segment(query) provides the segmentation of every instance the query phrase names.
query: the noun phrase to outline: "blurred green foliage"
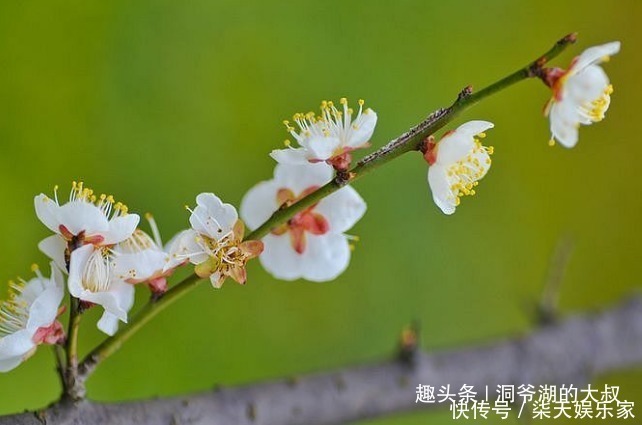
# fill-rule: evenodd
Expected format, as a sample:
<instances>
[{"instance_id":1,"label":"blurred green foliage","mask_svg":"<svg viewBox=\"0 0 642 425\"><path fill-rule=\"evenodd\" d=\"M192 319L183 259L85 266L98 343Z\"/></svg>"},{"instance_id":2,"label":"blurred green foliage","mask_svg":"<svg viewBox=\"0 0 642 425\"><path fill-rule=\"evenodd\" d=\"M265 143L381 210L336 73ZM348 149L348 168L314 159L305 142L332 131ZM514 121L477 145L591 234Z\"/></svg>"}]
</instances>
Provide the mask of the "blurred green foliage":
<instances>
[{"instance_id":1,"label":"blurred green foliage","mask_svg":"<svg viewBox=\"0 0 642 425\"><path fill-rule=\"evenodd\" d=\"M88 2L76 1L0 2L0 194L4 206L0 214L0 280L27 275L31 262L45 263L35 244L48 233L33 214L32 196L80 178L99 192L111 192L137 212L153 211L166 238L188 225L184 208L200 191L213 191L236 206L249 186L270 177L274 163L266 154L286 137L281 121L297 111L315 108L321 99L363 98L380 116L373 143L377 147L411 126L435 108L447 105L465 84L482 87L531 60L568 32L580 31L579 43L554 63L565 66L583 47L621 39L623 50L606 67L616 89L606 121L581 130L579 146L572 150L548 147L548 122L540 112L550 93L537 81L525 82L484 102L459 119L486 119L496 123L487 140L496 147L493 167L473 198L464 199L455 216L446 218L432 203L425 179L426 165L418 155L408 155L356 184L371 208L352 232L361 236L349 270L333 283L278 282L253 263L246 288L229 283L219 292L204 285L167 310L104 365L89 382L89 394L97 400L125 400L182 393L329 368L375 359L390 353L403 324L420 319L425 349L460 346L524 332L533 327L533 308L541 291L550 257L559 238L570 234L575 246L561 292L563 312L604 307L638 290L642 268L642 231L639 224L642 201L638 163L642 150L634 124L640 93L641 2L479 1L314 2L210 1L133 1ZM42 347L34 357L12 373L0 376L0 413L40 407L53 400L59 391L50 351ZM642 405L641 370L601 378L601 382L622 386L621 395ZM449 412L368 422L406 424L448 423ZM102 339L93 324L99 312L90 312L80 333L84 353Z\"/></svg>"}]
</instances>

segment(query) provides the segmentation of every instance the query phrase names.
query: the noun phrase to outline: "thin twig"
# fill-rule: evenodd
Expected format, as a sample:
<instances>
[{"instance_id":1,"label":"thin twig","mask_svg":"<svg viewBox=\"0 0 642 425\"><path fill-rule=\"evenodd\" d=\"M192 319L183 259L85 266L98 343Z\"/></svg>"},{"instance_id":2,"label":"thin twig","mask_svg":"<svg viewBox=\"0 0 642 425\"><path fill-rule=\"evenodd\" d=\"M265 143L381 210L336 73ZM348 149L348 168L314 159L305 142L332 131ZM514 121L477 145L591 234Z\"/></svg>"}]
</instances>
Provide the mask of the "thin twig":
<instances>
[{"instance_id":1,"label":"thin twig","mask_svg":"<svg viewBox=\"0 0 642 425\"><path fill-rule=\"evenodd\" d=\"M273 228L287 221L298 212L318 202L325 197L338 190L346 184L355 181L373 170L405 153L418 149L425 138L443 127L466 109L486 98L519 82L538 75L538 70L550 60L558 55L569 45L575 42L576 34L570 34L560 40L546 53L524 67L476 93L472 93L472 88L466 87L450 107L438 110L407 132L362 160L347 174L333 180L297 202L277 211L263 224L247 236L247 240L261 239ZM199 278L194 274L177 284L163 296L148 303L130 324L122 328L113 336L109 338L89 354L81 365L81 374L85 377L91 373L97 364L111 355L146 322L169 304L197 285Z\"/></svg>"},{"instance_id":2,"label":"thin twig","mask_svg":"<svg viewBox=\"0 0 642 425\"><path fill-rule=\"evenodd\" d=\"M84 383L84 379L78 375L78 336L82 314L81 309L80 302L78 298L70 296L70 310L66 349L67 366L65 376L65 396L75 400L81 399L85 397Z\"/></svg>"}]
</instances>

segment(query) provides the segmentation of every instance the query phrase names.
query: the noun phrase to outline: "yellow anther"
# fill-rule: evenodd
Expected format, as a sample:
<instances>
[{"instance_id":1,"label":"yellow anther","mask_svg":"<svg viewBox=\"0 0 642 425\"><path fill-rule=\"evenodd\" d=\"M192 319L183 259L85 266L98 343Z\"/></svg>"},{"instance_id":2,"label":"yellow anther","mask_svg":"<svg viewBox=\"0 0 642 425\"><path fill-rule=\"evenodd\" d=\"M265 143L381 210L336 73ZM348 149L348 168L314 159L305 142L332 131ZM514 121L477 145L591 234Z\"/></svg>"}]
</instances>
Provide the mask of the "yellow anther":
<instances>
[{"instance_id":1,"label":"yellow anther","mask_svg":"<svg viewBox=\"0 0 642 425\"><path fill-rule=\"evenodd\" d=\"M39 266L35 263L31 265L31 271L35 273L39 270Z\"/></svg>"},{"instance_id":2,"label":"yellow anther","mask_svg":"<svg viewBox=\"0 0 642 425\"><path fill-rule=\"evenodd\" d=\"M548 141L548 145L552 147L553 146L556 144L555 140L556 139L552 138Z\"/></svg>"},{"instance_id":3,"label":"yellow anther","mask_svg":"<svg viewBox=\"0 0 642 425\"><path fill-rule=\"evenodd\" d=\"M340 104L343 105L347 104L347 98L343 97L341 98L340 99Z\"/></svg>"},{"instance_id":4,"label":"yellow anther","mask_svg":"<svg viewBox=\"0 0 642 425\"><path fill-rule=\"evenodd\" d=\"M483 131L482 133L480 133L476 136L482 139L486 137L486 135Z\"/></svg>"},{"instance_id":5,"label":"yellow anther","mask_svg":"<svg viewBox=\"0 0 642 425\"><path fill-rule=\"evenodd\" d=\"M290 147L291 145L291 141L287 139L286 140L285 139L283 143L286 147Z\"/></svg>"},{"instance_id":6,"label":"yellow anther","mask_svg":"<svg viewBox=\"0 0 642 425\"><path fill-rule=\"evenodd\" d=\"M147 212L146 214L145 212L145 216L146 220L153 220L153 215L151 213Z\"/></svg>"},{"instance_id":7,"label":"yellow anther","mask_svg":"<svg viewBox=\"0 0 642 425\"><path fill-rule=\"evenodd\" d=\"M366 103L365 102L363 99L359 99L358 102L359 105L362 106Z\"/></svg>"}]
</instances>

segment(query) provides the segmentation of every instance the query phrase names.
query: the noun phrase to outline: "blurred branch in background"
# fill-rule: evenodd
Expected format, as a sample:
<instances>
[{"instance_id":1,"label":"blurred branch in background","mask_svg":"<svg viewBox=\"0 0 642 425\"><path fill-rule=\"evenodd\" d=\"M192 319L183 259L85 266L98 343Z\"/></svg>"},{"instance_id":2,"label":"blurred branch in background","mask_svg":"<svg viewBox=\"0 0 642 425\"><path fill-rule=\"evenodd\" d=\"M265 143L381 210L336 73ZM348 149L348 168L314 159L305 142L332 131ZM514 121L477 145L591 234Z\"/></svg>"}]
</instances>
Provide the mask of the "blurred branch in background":
<instances>
[{"instance_id":1,"label":"blurred branch in background","mask_svg":"<svg viewBox=\"0 0 642 425\"><path fill-rule=\"evenodd\" d=\"M425 408L430 409L443 408L449 404L416 404L416 385L449 385L456 389L465 384L479 388L510 384L584 384L598 375L642 364L642 297L637 296L600 313L575 314L555 324L542 327L524 336L498 340L488 344L432 353L420 351L409 357L402 349L402 356L369 365L358 365L324 373L294 377L234 388L220 388L187 396L122 403L104 404L86 401L77 403L64 402L39 412L0 417L0 425L61 424L132 424L144 425L169 424L196 424L331 425Z\"/></svg>"}]
</instances>

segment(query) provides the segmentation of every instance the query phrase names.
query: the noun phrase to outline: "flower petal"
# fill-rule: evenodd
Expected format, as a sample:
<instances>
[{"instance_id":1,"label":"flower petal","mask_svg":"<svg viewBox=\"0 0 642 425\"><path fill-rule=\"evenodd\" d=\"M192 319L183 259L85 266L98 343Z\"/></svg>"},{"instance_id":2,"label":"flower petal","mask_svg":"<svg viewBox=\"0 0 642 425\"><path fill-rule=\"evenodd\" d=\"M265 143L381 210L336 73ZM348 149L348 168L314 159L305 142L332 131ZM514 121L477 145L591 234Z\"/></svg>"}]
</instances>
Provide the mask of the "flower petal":
<instances>
[{"instance_id":1,"label":"flower petal","mask_svg":"<svg viewBox=\"0 0 642 425\"><path fill-rule=\"evenodd\" d=\"M355 189L350 186L346 186L321 200L315 210L319 214L323 215L330 225L329 231L333 233L341 233L350 229L365 213L367 207L365 202Z\"/></svg>"},{"instance_id":2,"label":"flower petal","mask_svg":"<svg viewBox=\"0 0 642 425\"><path fill-rule=\"evenodd\" d=\"M236 209L231 204L223 203L214 193L201 193L196 197L197 205L190 217L190 223L193 229L199 233L207 235L218 240L231 231L238 217Z\"/></svg>"},{"instance_id":3,"label":"flower petal","mask_svg":"<svg viewBox=\"0 0 642 425\"><path fill-rule=\"evenodd\" d=\"M48 237L44 239L38 244L38 248L46 255L55 262L56 265L62 270L66 270L67 266L65 260L65 252L67 248L67 243L60 235L56 234Z\"/></svg>"},{"instance_id":4,"label":"flower petal","mask_svg":"<svg viewBox=\"0 0 642 425\"><path fill-rule=\"evenodd\" d=\"M245 194L241 202L240 209L240 215L248 227L253 230L265 222L279 207L276 197L279 188L274 180L260 182L256 185Z\"/></svg>"},{"instance_id":5,"label":"flower petal","mask_svg":"<svg viewBox=\"0 0 642 425\"><path fill-rule=\"evenodd\" d=\"M468 136L473 137L490 129L494 128L494 124L490 122L482 120L473 120L465 123L459 126L456 130L457 133Z\"/></svg>"},{"instance_id":6,"label":"flower petal","mask_svg":"<svg viewBox=\"0 0 642 425\"><path fill-rule=\"evenodd\" d=\"M556 102L551 106L549 115L550 121L550 127L553 138L565 147L570 148L574 147L577 143L578 139L578 129L580 120L577 110L577 106L573 104L572 100L567 101L563 100L560 102Z\"/></svg>"},{"instance_id":7,"label":"flower petal","mask_svg":"<svg viewBox=\"0 0 642 425\"><path fill-rule=\"evenodd\" d=\"M136 214L128 214L126 215L112 218L108 223L108 230L102 233L104 237L103 245L110 245L119 243L125 240L131 236L140 222L140 217Z\"/></svg>"},{"instance_id":8,"label":"flower petal","mask_svg":"<svg viewBox=\"0 0 642 425\"><path fill-rule=\"evenodd\" d=\"M36 299L31 304L29 311L29 316L26 328L35 332L41 327L48 327L56 320L60 304L64 295L64 288L55 284L52 280L46 279L34 278L26 285L35 285L39 286L40 292Z\"/></svg>"},{"instance_id":9,"label":"flower petal","mask_svg":"<svg viewBox=\"0 0 642 425\"><path fill-rule=\"evenodd\" d=\"M297 197L305 190L311 187L320 187L332 180L334 171L333 168L325 163L310 163L303 165L277 164L274 173L274 180L278 188L286 188L292 190Z\"/></svg>"},{"instance_id":10,"label":"flower petal","mask_svg":"<svg viewBox=\"0 0 642 425\"><path fill-rule=\"evenodd\" d=\"M301 266L302 261L300 255L295 252L291 244L289 234L278 235L269 234L263 238L264 248L263 252L259 257L260 262L266 271L278 279L291 281L302 277Z\"/></svg>"},{"instance_id":11,"label":"flower petal","mask_svg":"<svg viewBox=\"0 0 642 425\"><path fill-rule=\"evenodd\" d=\"M270 154L271 157L279 163L292 164L304 164L308 162L306 155L306 148L287 148L285 149L273 150Z\"/></svg>"},{"instance_id":12,"label":"flower petal","mask_svg":"<svg viewBox=\"0 0 642 425\"><path fill-rule=\"evenodd\" d=\"M114 258L114 266L113 273L117 278L134 283L144 282L156 275L161 273L168 261L168 254L158 249L150 248L139 252L131 253L117 253Z\"/></svg>"},{"instance_id":13,"label":"flower petal","mask_svg":"<svg viewBox=\"0 0 642 425\"><path fill-rule=\"evenodd\" d=\"M304 279L316 282L323 282L332 280L336 278L347 268L350 258L350 250L347 238L341 234L326 234L320 236L312 235L308 235L307 244L306 249L302 255L301 274Z\"/></svg>"},{"instance_id":14,"label":"flower petal","mask_svg":"<svg viewBox=\"0 0 642 425\"><path fill-rule=\"evenodd\" d=\"M353 124L347 140L346 146L355 149L363 146L369 142L375 129L378 118L376 112L368 108L360 116Z\"/></svg>"},{"instance_id":15,"label":"flower petal","mask_svg":"<svg viewBox=\"0 0 642 425\"><path fill-rule=\"evenodd\" d=\"M91 245L85 245L71 252L70 261L68 283L68 288L71 295L79 299L84 290L82 283L82 278L84 269L89 259L94 251L94 247Z\"/></svg>"},{"instance_id":16,"label":"flower petal","mask_svg":"<svg viewBox=\"0 0 642 425\"><path fill-rule=\"evenodd\" d=\"M108 311L104 311L103 314L97 323L97 328L107 335L112 336L115 334L118 329L119 322L119 318L113 314L109 313Z\"/></svg>"},{"instance_id":17,"label":"flower petal","mask_svg":"<svg viewBox=\"0 0 642 425\"><path fill-rule=\"evenodd\" d=\"M313 160L326 160L332 157L334 153L341 145L341 140L335 137L313 136L306 140L307 148L307 158Z\"/></svg>"},{"instance_id":18,"label":"flower petal","mask_svg":"<svg viewBox=\"0 0 642 425\"><path fill-rule=\"evenodd\" d=\"M200 237L198 233L192 229L188 229L181 232L172 239L176 241L171 244L169 253L169 260L163 268L163 273L178 266L188 261L194 264L199 264L205 261L209 258L207 254L204 253L202 248L198 245L197 240Z\"/></svg>"},{"instance_id":19,"label":"flower petal","mask_svg":"<svg viewBox=\"0 0 642 425\"><path fill-rule=\"evenodd\" d=\"M7 336L0 338L0 372L6 372L11 370L18 366L23 360L25 360L36 347L36 344L32 341L33 332L29 330L23 329Z\"/></svg>"},{"instance_id":20,"label":"flower petal","mask_svg":"<svg viewBox=\"0 0 642 425\"><path fill-rule=\"evenodd\" d=\"M600 45L591 47L587 49L579 56L578 56L573 65L571 71L576 73L591 65L601 62L607 57L611 56L618 53L620 49L620 41L616 41Z\"/></svg>"},{"instance_id":21,"label":"flower petal","mask_svg":"<svg viewBox=\"0 0 642 425\"><path fill-rule=\"evenodd\" d=\"M568 78L564 85L563 100L567 100L567 96L571 98L580 105L587 102L591 102L596 99L602 96L609 83L608 77L602 68L597 65L592 65L587 67L581 72Z\"/></svg>"},{"instance_id":22,"label":"flower petal","mask_svg":"<svg viewBox=\"0 0 642 425\"><path fill-rule=\"evenodd\" d=\"M446 167L438 164L435 164L429 167L427 178L435 204L441 209L444 214L450 215L454 213L456 209L456 201L452 194L447 176L447 172Z\"/></svg>"},{"instance_id":23,"label":"flower petal","mask_svg":"<svg viewBox=\"0 0 642 425\"><path fill-rule=\"evenodd\" d=\"M436 162L444 165L448 165L460 160L470 153L474 147L474 136L475 136L495 126L487 121L475 120L462 124L455 131L445 134L437 145L437 153Z\"/></svg>"},{"instance_id":24,"label":"flower petal","mask_svg":"<svg viewBox=\"0 0 642 425\"><path fill-rule=\"evenodd\" d=\"M45 226L55 233L59 233L59 227L60 223L58 219L58 212L60 208L58 204L55 201L43 194L40 194L34 198L34 204L37 217Z\"/></svg>"},{"instance_id":25,"label":"flower petal","mask_svg":"<svg viewBox=\"0 0 642 425\"><path fill-rule=\"evenodd\" d=\"M83 201L78 200L69 202L59 207L58 216L60 224L65 226L73 235L78 235L81 231L85 231L86 236L97 235L101 235L109 230L109 224L107 218L101 209L93 204Z\"/></svg>"}]
</instances>

